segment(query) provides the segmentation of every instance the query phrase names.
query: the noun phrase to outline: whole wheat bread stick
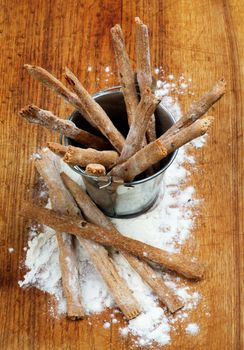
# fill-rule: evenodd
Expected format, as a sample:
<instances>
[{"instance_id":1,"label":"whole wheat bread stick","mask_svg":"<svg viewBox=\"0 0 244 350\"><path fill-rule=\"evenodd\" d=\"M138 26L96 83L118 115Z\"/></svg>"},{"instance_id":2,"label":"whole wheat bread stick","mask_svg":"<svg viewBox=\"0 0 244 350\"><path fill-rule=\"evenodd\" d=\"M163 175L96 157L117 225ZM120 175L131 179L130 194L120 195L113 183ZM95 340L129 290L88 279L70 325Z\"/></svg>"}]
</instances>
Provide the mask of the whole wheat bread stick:
<instances>
[{"instance_id":1,"label":"whole wheat bread stick","mask_svg":"<svg viewBox=\"0 0 244 350\"><path fill-rule=\"evenodd\" d=\"M61 132L66 136L74 140L83 145L97 149L108 149L109 145L108 141L92 134L88 132L78 128L72 121L62 119L56 116L51 112L47 110L40 109L40 108L32 104L24 108L19 111L19 115L24 118L29 122L42 126L54 131Z\"/></svg>"},{"instance_id":2,"label":"whole wheat bread stick","mask_svg":"<svg viewBox=\"0 0 244 350\"><path fill-rule=\"evenodd\" d=\"M148 88L152 89L152 77L150 59L149 35L148 31L148 27L141 21L139 17L135 17L136 29L136 42L135 46L136 52L136 62L137 78L141 95L142 95L144 91ZM149 143L156 140L156 132L155 117L152 112L148 125L146 134Z\"/></svg>"},{"instance_id":3,"label":"whole wheat bread stick","mask_svg":"<svg viewBox=\"0 0 244 350\"><path fill-rule=\"evenodd\" d=\"M58 155L63 156L64 156L68 149L68 146L65 146L55 142L48 142L47 145L48 148L53 152Z\"/></svg>"},{"instance_id":4,"label":"whole wheat bread stick","mask_svg":"<svg viewBox=\"0 0 244 350\"><path fill-rule=\"evenodd\" d=\"M97 126L97 127L101 132L110 142L118 152L121 152L124 144L124 138L121 133L117 130L111 120L106 113L102 108L90 95L82 85L74 74L67 68L65 70L65 76L66 80L78 96L83 107L89 117Z\"/></svg>"},{"instance_id":5,"label":"whole wheat bread stick","mask_svg":"<svg viewBox=\"0 0 244 350\"><path fill-rule=\"evenodd\" d=\"M149 144L139 151L133 156L123 163L115 166L111 171L109 175L120 177L125 181L129 181L133 180L136 176L146 170L147 168L163 159L169 154L178 148L190 141L206 133L212 123L213 117L208 117L197 121L188 127L181 130L176 134L171 134L167 137L165 137L165 134L160 137L155 141Z\"/></svg>"},{"instance_id":6,"label":"whole wheat bread stick","mask_svg":"<svg viewBox=\"0 0 244 350\"><path fill-rule=\"evenodd\" d=\"M199 279L203 277L204 269L202 264L193 260L191 257L181 254L169 253L163 250L154 247L147 244L127 237L115 232L87 222L67 215L61 215L52 210L36 206L31 203L24 203L20 214L27 218L35 220L40 223L47 225L59 232L65 231L82 238L89 239L108 247L113 247L116 249L130 253L145 260L153 262L168 269L175 271L191 279Z\"/></svg>"},{"instance_id":7,"label":"whole wheat bread stick","mask_svg":"<svg viewBox=\"0 0 244 350\"><path fill-rule=\"evenodd\" d=\"M149 37L148 28L140 19L139 17L135 17L136 40L135 42L136 60L136 64L137 78L141 94L145 89L150 88L151 90L152 82L152 77L150 59Z\"/></svg>"},{"instance_id":8,"label":"whole wheat bread stick","mask_svg":"<svg viewBox=\"0 0 244 350\"><path fill-rule=\"evenodd\" d=\"M148 124L152 114L156 108L160 101L159 99L154 96L151 92L149 88L146 88L142 94L141 99L137 107L134 118L131 124L128 135L127 135L123 149L118 161L120 163L126 160L138 151L142 147L143 141Z\"/></svg>"},{"instance_id":9,"label":"whole wheat bread stick","mask_svg":"<svg viewBox=\"0 0 244 350\"><path fill-rule=\"evenodd\" d=\"M190 125L205 114L209 110L224 94L226 90L226 81L222 78L215 83L213 87L202 96L196 101L191 104L189 109L185 115L181 118L169 129L168 129L164 135L164 137L168 137L168 136L173 134Z\"/></svg>"},{"instance_id":10,"label":"whole wheat bread stick","mask_svg":"<svg viewBox=\"0 0 244 350\"><path fill-rule=\"evenodd\" d=\"M67 163L73 165L79 165L85 168L88 164L92 163L96 163L101 164L107 168L111 168L116 162L119 156L117 152L115 151L98 151L92 148L84 149L72 146L68 146L67 151L64 156L63 160Z\"/></svg>"},{"instance_id":11,"label":"whole wheat bread stick","mask_svg":"<svg viewBox=\"0 0 244 350\"><path fill-rule=\"evenodd\" d=\"M123 255L133 269L139 274L143 281L145 281L157 296L160 301L168 308L171 313L174 313L182 308L184 305L177 296L171 289L167 287L162 278L149 264L144 261L139 259L132 255L124 252Z\"/></svg>"},{"instance_id":12,"label":"whole wheat bread stick","mask_svg":"<svg viewBox=\"0 0 244 350\"><path fill-rule=\"evenodd\" d=\"M107 250L102 246L91 241L79 237L81 245L85 248L97 270L98 270L111 293L114 299L116 304L121 310L127 319L132 319L136 317L140 314L141 310L139 305L126 283L123 279L119 274L116 266L112 258L108 254Z\"/></svg>"},{"instance_id":13,"label":"whole wheat bread stick","mask_svg":"<svg viewBox=\"0 0 244 350\"><path fill-rule=\"evenodd\" d=\"M140 275L144 282L148 284L159 298L168 308L172 313L180 309L183 305L177 297L165 284L160 276L158 276L148 263L142 260L142 261L130 254L123 252L122 254L138 274ZM99 208L95 204L87 194L83 191L79 185L75 182L66 174L62 171L61 177L65 185L68 189L74 198L82 212L84 217L88 222L99 225L105 228L117 231L115 227L109 218L105 216Z\"/></svg>"},{"instance_id":14,"label":"whole wheat bread stick","mask_svg":"<svg viewBox=\"0 0 244 350\"><path fill-rule=\"evenodd\" d=\"M124 96L128 118L128 122L129 126L130 126L134 118L135 112L139 101L138 98L135 83L134 73L132 69L128 55L125 46L123 34L121 27L117 23L111 30L113 44L118 71L119 80L122 87L122 91Z\"/></svg>"},{"instance_id":15,"label":"whole wheat bread stick","mask_svg":"<svg viewBox=\"0 0 244 350\"><path fill-rule=\"evenodd\" d=\"M24 67L32 77L40 82L46 86L57 94L70 104L81 112L81 113L93 127L98 128L95 124L86 113L86 112L83 108L77 95L73 93L60 81L50 73L46 70L38 66L30 65L25 63Z\"/></svg>"},{"instance_id":16,"label":"whole wheat bread stick","mask_svg":"<svg viewBox=\"0 0 244 350\"><path fill-rule=\"evenodd\" d=\"M73 245L73 241L74 237L71 235L62 231L62 234L56 234L59 251L59 258L62 280L62 284L67 305L67 316L72 319L83 318L85 314L82 304L82 293L81 295L77 263L78 265L77 259ZM49 189L49 194L53 209L61 214L69 214L75 216L79 215L79 210L76 206L73 198L68 191L62 191L62 187L63 187L61 178L56 174L60 174L60 165L58 157L53 154L49 149L40 151L41 159L35 160L35 166L39 173L43 178Z\"/></svg>"},{"instance_id":17,"label":"whole wheat bread stick","mask_svg":"<svg viewBox=\"0 0 244 350\"><path fill-rule=\"evenodd\" d=\"M133 296L126 283L119 275L113 261L108 255L108 253L105 248L98 244L89 240L86 240L81 237L78 237L79 242L87 252L94 265L106 283L118 306L127 318L130 319L136 317L140 311L139 305ZM51 151L47 150L41 152L42 159L35 162L36 167L43 177L49 188L49 194L53 208L60 214L65 213L83 219L81 214L73 198L63 183L60 176L60 159L55 156ZM74 284L73 277L76 280L77 269L72 265L66 263L72 261L72 255L67 255L65 259L62 263L69 267L71 275L73 288L74 296L78 298L80 292L79 285ZM57 234L58 241L62 239L62 235ZM73 236L65 235L66 239Z\"/></svg>"},{"instance_id":18,"label":"whole wheat bread stick","mask_svg":"<svg viewBox=\"0 0 244 350\"><path fill-rule=\"evenodd\" d=\"M98 177L101 176L105 176L106 174L106 169L103 165L99 164L96 164L92 163L87 165L85 170L86 174Z\"/></svg>"}]
</instances>

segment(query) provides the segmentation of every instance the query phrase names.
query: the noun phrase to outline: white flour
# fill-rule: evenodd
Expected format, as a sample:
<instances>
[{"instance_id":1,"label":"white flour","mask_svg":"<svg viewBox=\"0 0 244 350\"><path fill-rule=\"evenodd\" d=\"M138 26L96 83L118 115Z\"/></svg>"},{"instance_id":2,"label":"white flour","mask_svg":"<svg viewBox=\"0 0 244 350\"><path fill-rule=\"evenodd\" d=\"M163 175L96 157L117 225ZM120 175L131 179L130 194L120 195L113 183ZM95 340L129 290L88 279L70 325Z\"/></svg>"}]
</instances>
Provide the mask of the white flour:
<instances>
[{"instance_id":1,"label":"white flour","mask_svg":"<svg viewBox=\"0 0 244 350\"><path fill-rule=\"evenodd\" d=\"M199 331L199 326L195 323L191 323L187 325L186 329L186 333L192 335L196 335Z\"/></svg>"},{"instance_id":2,"label":"white flour","mask_svg":"<svg viewBox=\"0 0 244 350\"><path fill-rule=\"evenodd\" d=\"M131 237L171 252L178 252L192 233L194 226L194 218L193 211L199 204L199 200L195 198L195 189L188 184L189 171L182 165L188 163L195 165L194 157L187 154L187 148L191 145L180 149L177 157L166 173L161 190L165 187L165 196L160 195L156 205L148 212L138 217L130 219L113 219L114 223L121 232ZM199 329L196 324L189 323L191 311L196 308L201 299L200 294L187 285L187 281L164 272L160 272L167 285L177 294L184 303L185 307L174 315L169 315L166 310L159 302L151 290L131 268L128 264L120 255L116 255L115 260L120 273L129 284L143 311L137 318L128 322L127 326L119 329L121 336L126 336L131 333L136 336L135 345L144 346L157 342L161 345L165 345L171 342L171 334L176 328L177 323L187 322L186 332L195 335ZM54 296L57 301L57 314L65 313L66 306L61 287L61 275L59 265L57 243L54 230L44 226L44 233L37 233L38 227L33 227L29 234L29 238L25 264L28 271L19 283L20 287L33 286ZM81 246L77 244L77 253L79 264L80 283L83 296L85 311L89 314L98 313L108 307L114 307L114 301L102 279L95 269ZM168 95L175 78L172 74L169 78L170 83L163 82L159 83L157 94L163 96L163 102L177 119L181 114L179 104ZM119 322L116 318L116 309L109 320L104 320L103 327L105 331L110 331L110 325ZM66 172L76 181L80 181L80 177L71 170L67 165L63 165ZM203 144L202 139L194 144L198 146ZM187 84L180 77L179 84ZM89 71L93 68L89 66L87 70ZM186 86L180 86L185 90ZM39 158L36 153L34 157Z\"/></svg>"}]
</instances>

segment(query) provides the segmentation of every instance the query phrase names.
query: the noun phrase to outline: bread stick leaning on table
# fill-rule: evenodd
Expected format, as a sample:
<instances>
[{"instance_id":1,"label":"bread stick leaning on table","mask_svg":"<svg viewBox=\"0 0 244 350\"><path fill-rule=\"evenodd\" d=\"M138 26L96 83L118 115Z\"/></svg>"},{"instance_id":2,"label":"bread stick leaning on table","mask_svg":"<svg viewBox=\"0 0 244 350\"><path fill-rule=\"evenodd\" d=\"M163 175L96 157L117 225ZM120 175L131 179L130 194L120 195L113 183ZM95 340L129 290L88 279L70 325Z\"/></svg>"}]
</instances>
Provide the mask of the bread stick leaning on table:
<instances>
[{"instance_id":1,"label":"bread stick leaning on table","mask_svg":"<svg viewBox=\"0 0 244 350\"><path fill-rule=\"evenodd\" d=\"M157 275L153 268L145 261L141 260L128 253L125 252L121 253L137 273L141 276L142 280L146 283L151 287L153 291L158 297L167 307L169 311L173 313L179 309L184 306L182 304L175 294L166 286L161 277ZM68 189L72 195L82 212L84 217L88 222L93 223L108 229L113 230L117 233L119 233L109 218L105 216L102 212L95 204L91 199L81 188L77 183L72 180L69 176L64 173L61 173L61 177L65 185Z\"/></svg>"},{"instance_id":2,"label":"bread stick leaning on table","mask_svg":"<svg viewBox=\"0 0 244 350\"><path fill-rule=\"evenodd\" d=\"M67 316L72 319L84 318L85 314L82 302L82 297L79 280L78 263L74 247L74 237L63 230L61 233L56 233L59 252L59 260L61 273L62 285L67 305ZM52 208L57 212L61 214L67 214L79 217L79 210L76 206L75 202L69 192L62 190L62 182L60 178L59 173L61 170L59 158L50 151L46 151L42 150L40 153L41 158L35 161L35 166L38 172L45 182L48 187L50 200L51 200Z\"/></svg>"},{"instance_id":3,"label":"bread stick leaning on table","mask_svg":"<svg viewBox=\"0 0 244 350\"><path fill-rule=\"evenodd\" d=\"M62 275L62 281L64 290L64 294L67 302L68 314L70 318L78 317L78 315L84 316L84 311L82 306L81 293L78 278L78 268L77 261L73 247L72 242L74 238L78 240L82 246L87 252L92 262L108 287L117 305L124 314L127 319L131 319L137 316L140 312L140 308L132 293L123 279L118 273L117 269L112 259L108 254L107 250L101 245L81 237L74 237L64 228L56 234L60 253L60 264ZM80 220L84 219L72 196L63 183L60 176L60 159L49 150L47 149L41 152L41 159L35 160L35 165L38 171L45 181L49 189L49 193L52 206L55 212L61 215L70 215Z\"/></svg>"},{"instance_id":4,"label":"bread stick leaning on table","mask_svg":"<svg viewBox=\"0 0 244 350\"><path fill-rule=\"evenodd\" d=\"M190 256L179 254L171 254L166 251L149 245L122 235L110 229L106 229L100 226L92 224L73 216L65 215L61 215L52 210L36 206L31 203L24 203L20 214L30 219L33 219L50 227L59 232L63 232L64 231L79 237L92 240L107 247L112 247L116 249L130 253L144 260L153 262L164 268L175 271L189 279L202 279L204 272L204 268L202 264L193 260Z\"/></svg>"}]
</instances>

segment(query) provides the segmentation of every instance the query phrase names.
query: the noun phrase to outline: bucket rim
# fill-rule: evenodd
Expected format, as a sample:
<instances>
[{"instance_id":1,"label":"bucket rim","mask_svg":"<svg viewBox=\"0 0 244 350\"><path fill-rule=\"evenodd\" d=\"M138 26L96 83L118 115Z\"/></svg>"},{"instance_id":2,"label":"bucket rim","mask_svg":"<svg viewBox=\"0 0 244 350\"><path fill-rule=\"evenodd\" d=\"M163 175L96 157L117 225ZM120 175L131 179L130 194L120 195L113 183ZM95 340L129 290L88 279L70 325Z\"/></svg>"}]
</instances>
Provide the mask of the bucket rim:
<instances>
[{"instance_id":1,"label":"bucket rim","mask_svg":"<svg viewBox=\"0 0 244 350\"><path fill-rule=\"evenodd\" d=\"M129 182L125 182L124 181L123 186L130 187L144 183L153 179L160 175L168 169L175 159L178 153L178 149L171 153L173 154L172 155L170 161L162 168L159 171L152 175L148 177L138 180ZM104 95L117 93L121 91L121 86L117 85L118 86L113 86L109 88L103 89L91 95L93 97L92 98L96 99L97 97L104 96ZM80 167L76 165L74 166L70 166L75 172L81 175L94 181L100 181L102 180L98 177L86 174L84 170ZM169 116L173 123L177 123L175 118L169 110L163 105L162 101L161 101L158 106L159 107L163 109ZM63 143L62 141L64 137L64 144L68 146L68 137L62 135L62 133L61 133L60 137L60 141L61 145ZM74 110L68 118L68 120L72 120L73 116L79 110ZM112 176L106 176L111 179L112 179Z\"/></svg>"}]
</instances>

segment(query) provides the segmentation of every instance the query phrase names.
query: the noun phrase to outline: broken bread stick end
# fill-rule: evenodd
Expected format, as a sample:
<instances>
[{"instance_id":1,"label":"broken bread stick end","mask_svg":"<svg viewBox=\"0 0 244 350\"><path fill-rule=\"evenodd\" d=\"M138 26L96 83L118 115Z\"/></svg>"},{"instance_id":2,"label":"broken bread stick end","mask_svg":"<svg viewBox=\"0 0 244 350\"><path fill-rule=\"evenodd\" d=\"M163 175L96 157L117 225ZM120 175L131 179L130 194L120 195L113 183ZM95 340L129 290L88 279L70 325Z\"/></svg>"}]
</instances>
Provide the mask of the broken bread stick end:
<instances>
[{"instance_id":1,"label":"broken bread stick end","mask_svg":"<svg viewBox=\"0 0 244 350\"><path fill-rule=\"evenodd\" d=\"M74 314L69 312L67 315L68 319L72 321L82 320L86 318L84 317L86 317L84 313L81 312L79 315L78 313Z\"/></svg>"},{"instance_id":2,"label":"broken bread stick end","mask_svg":"<svg viewBox=\"0 0 244 350\"><path fill-rule=\"evenodd\" d=\"M87 165L85 170L86 174L93 176L105 176L106 174L106 169L102 164L98 164L92 163Z\"/></svg>"},{"instance_id":3,"label":"broken bread stick end","mask_svg":"<svg viewBox=\"0 0 244 350\"><path fill-rule=\"evenodd\" d=\"M65 67L65 71L64 76L68 84L73 87L75 86L75 81L74 81L76 77L74 75L69 68Z\"/></svg>"},{"instance_id":4,"label":"broken bread stick end","mask_svg":"<svg viewBox=\"0 0 244 350\"><path fill-rule=\"evenodd\" d=\"M221 97L226 91L227 82L226 81L224 77L223 77L219 79L216 83L214 87L214 89L215 89L219 92L220 96Z\"/></svg>"},{"instance_id":5,"label":"broken bread stick end","mask_svg":"<svg viewBox=\"0 0 244 350\"><path fill-rule=\"evenodd\" d=\"M208 116L210 117L206 117L202 119L200 119L195 122L197 127L198 125L201 131L201 135L203 135L209 130L213 123L214 119L214 117L212 116Z\"/></svg>"},{"instance_id":6,"label":"broken bread stick end","mask_svg":"<svg viewBox=\"0 0 244 350\"><path fill-rule=\"evenodd\" d=\"M50 150L56 154L61 155L59 156L64 156L67 151L67 149L68 147L55 142L49 142L48 141L47 146Z\"/></svg>"},{"instance_id":7,"label":"broken bread stick end","mask_svg":"<svg viewBox=\"0 0 244 350\"><path fill-rule=\"evenodd\" d=\"M28 121L34 123L39 123L38 121L38 117L37 115L40 110L40 108L39 108L33 104L29 105L28 105L20 110L18 113L18 115L24 118Z\"/></svg>"},{"instance_id":8,"label":"broken bread stick end","mask_svg":"<svg viewBox=\"0 0 244 350\"><path fill-rule=\"evenodd\" d=\"M64 162L72 164L71 163L73 164L72 159L72 149L69 148L71 147L68 147L64 155L63 160Z\"/></svg>"},{"instance_id":9,"label":"broken bread stick end","mask_svg":"<svg viewBox=\"0 0 244 350\"><path fill-rule=\"evenodd\" d=\"M119 24L115 24L115 26L110 29L112 36L113 34L116 35L122 35L122 29L120 25Z\"/></svg>"},{"instance_id":10,"label":"broken bread stick end","mask_svg":"<svg viewBox=\"0 0 244 350\"><path fill-rule=\"evenodd\" d=\"M143 25L143 24L142 20L138 17L135 17L135 23L138 25Z\"/></svg>"},{"instance_id":11,"label":"broken bread stick end","mask_svg":"<svg viewBox=\"0 0 244 350\"><path fill-rule=\"evenodd\" d=\"M35 68L35 66L33 65L28 64L24 64L23 67L24 68L29 71L33 68Z\"/></svg>"},{"instance_id":12,"label":"broken bread stick end","mask_svg":"<svg viewBox=\"0 0 244 350\"><path fill-rule=\"evenodd\" d=\"M123 310L122 311L127 319L130 320L136 318L141 312L142 311L138 308L136 308L132 310L131 309L128 313L128 310ZM126 308L127 309L128 305Z\"/></svg>"}]
</instances>

